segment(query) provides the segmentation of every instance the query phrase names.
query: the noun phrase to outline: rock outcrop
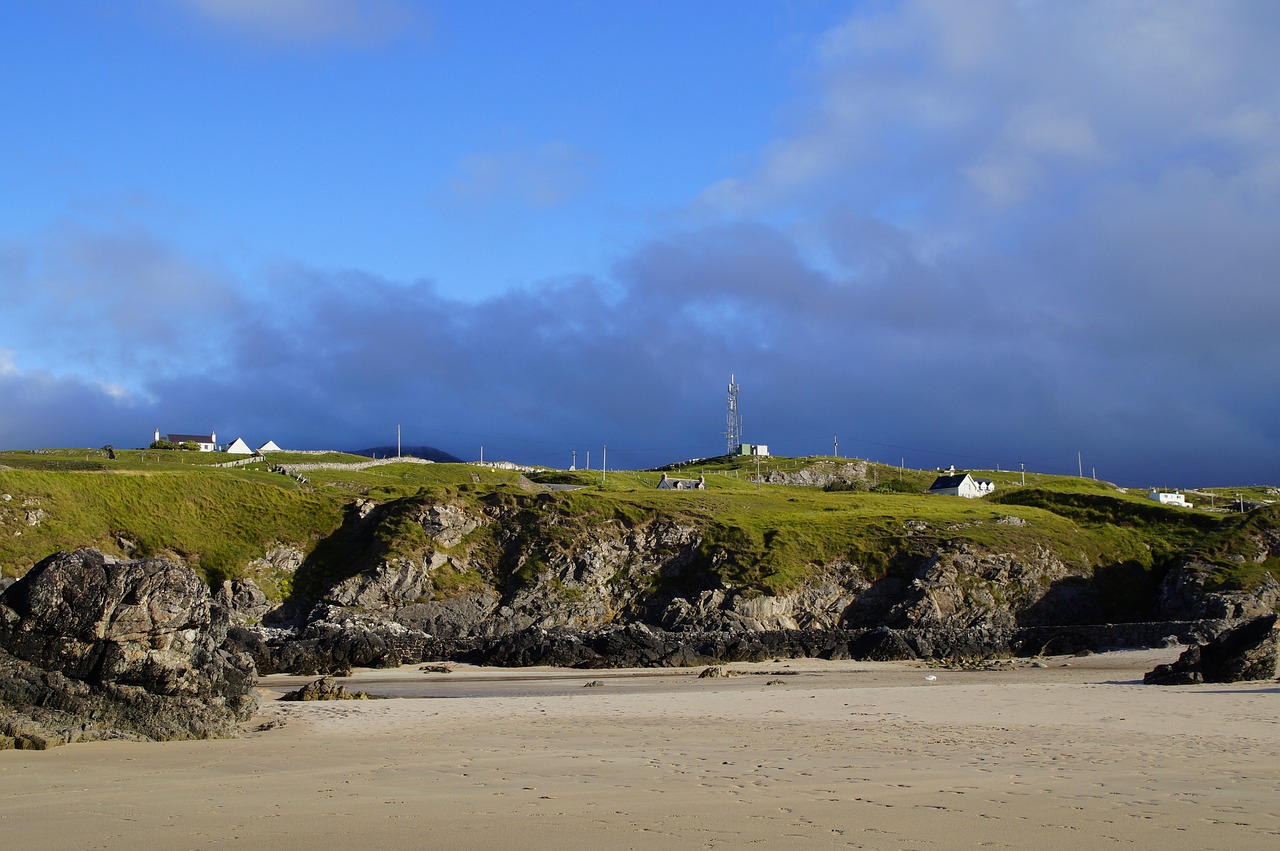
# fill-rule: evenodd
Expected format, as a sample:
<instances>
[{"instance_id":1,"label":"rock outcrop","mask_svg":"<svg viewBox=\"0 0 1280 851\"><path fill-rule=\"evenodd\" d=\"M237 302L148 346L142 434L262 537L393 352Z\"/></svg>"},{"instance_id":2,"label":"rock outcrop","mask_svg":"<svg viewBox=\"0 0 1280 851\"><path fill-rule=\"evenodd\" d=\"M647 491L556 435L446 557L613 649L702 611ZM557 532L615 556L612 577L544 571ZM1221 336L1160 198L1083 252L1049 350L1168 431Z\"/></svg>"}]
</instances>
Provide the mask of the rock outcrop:
<instances>
[{"instance_id":1,"label":"rock outcrop","mask_svg":"<svg viewBox=\"0 0 1280 851\"><path fill-rule=\"evenodd\" d=\"M366 692L349 690L344 686L338 683L331 677L323 677L298 689L284 694L279 699L283 701L325 701L348 700L367 700L374 699Z\"/></svg>"},{"instance_id":2,"label":"rock outcrop","mask_svg":"<svg viewBox=\"0 0 1280 851\"><path fill-rule=\"evenodd\" d=\"M0 744L35 749L69 742L111 738L167 740L230 736L256 707L255 670L249 657L223 648L229 624L225 610L216 605L205 583L190 569L159 558L115 563L93 549L50 555L0 595Z\"/></svg>"},{"instance_id":3,"label":"rock outcrop","mask_svg":"<svg viewBox=\"0 0 1280 851\"><path fill-rule=\"evenodd\" d=\"M226 612L231 623L258 624L264 615L276 606L258 585L250 579L243 580L225 580L215 595L216 604Z\"/></svg>"},{"instance_id":4,"label":"rock outcrop","mask_svg":"<svg viewBox=\"0 0 1280 851\"><path fill-rule=\"evenodd\" d=\"M1144 683L1162 685L1179 685L1205 682L1222 683L1274 679L1277 675L1277 664L1280 659L1280 634L1276 632L1277 615L1273 613L1253 619L1225 632L1212 641L1189 648L1172 664L1160 665L1144 676Z\"/></svg>"},{"instance_id":5,"label":"rock outcrop","mask_svg":"<svg viewBox=\"0 0 1280 851\"><path fill-rule=\"evenodd\" d=\"M441 657L508 665L678 665L788 655L870 658L979 658L1025 647L1037 653L1145 645L1146 628L1109 636L1079 626L1232 619L1268 611L1280 598L1280 585L1269 579L1248 591L1207 590L1195 566L1171 570L1164 564L1094 565L1083 551L1035 542L1037 518L1005 515L955 523L901 517L882 529L874 551L807 551L806 562L777 572L760 567L787 546L785 538L732 527L713 517L584 505L551 492L498 492L480 496L418 494L381 502L361 497L348 506L343 525L309 554L282 544L220 590L219 601L233 613L235 645L252 654L261 671L327 674ZM820 484L816 475L854 480L866 473L864 461L804 470L804 484ZM1258 545L1240 556L1257 562L1279 548L1264 517L1258 524ZM986 545L966 531L979 527L1002 545ZM266 600L284 595L285 603L265 612ZM1002 533L1009 526L1021 527L1012 540Z\"/></svg>"},{"instance_id":6,"label":"rock outcrop","mask_svg":"<svg viewBox=\"0 0 1280 851\"><path fill-rule=\"evenodd\" d=\"M1086 623L1097 613L1077 611L1083 607L1079 601L1054 600L1052 606L1046 605L1052 587L1081 571L1071 569L1051 553L1042 549L1029 556L1017 557L1009 554L981 552L968 545L961 545L952 550L939 551L923 562L908 582L893 578L880 608L874 605L874 599L863 600L857 610L857 625L872 626L882 624L897 628L1008 629L1018 624L1024 613L1037 606L1045 610L1040 613L1039 623Z\"/></svg>"},{"instance_id":7,"label":"rock outcrop","mask_svg":"<svg viewBox=\"0 0 1280 851\"><path fill-rule=\"evenodd\" d=\"M813 487L826 487L839 486L865 490L870 483L869 466L867 461L856 460L847 462L819 461L798 469L790 470L775 469L764 475L763 479L766 483Z\"/></svg>"},{"instance_id":8,"label":"rock outcrop","mask_svg":"<svg viewBox=\"0 0 1280 851\"><path fill-rule=\"evenodd\" d=\"M1211 589L1206 587L1206 577L1212 574L1213 567L1192 559L1170 569L1159 587L1157 603L1158 609L1164 616L1181 619L1204 618L1252 618L1262 616L1280 608L1280 584L1270 574L1266 575L1260 585L1247 591L1224 589Z\"/></svg>"}]
</instances>

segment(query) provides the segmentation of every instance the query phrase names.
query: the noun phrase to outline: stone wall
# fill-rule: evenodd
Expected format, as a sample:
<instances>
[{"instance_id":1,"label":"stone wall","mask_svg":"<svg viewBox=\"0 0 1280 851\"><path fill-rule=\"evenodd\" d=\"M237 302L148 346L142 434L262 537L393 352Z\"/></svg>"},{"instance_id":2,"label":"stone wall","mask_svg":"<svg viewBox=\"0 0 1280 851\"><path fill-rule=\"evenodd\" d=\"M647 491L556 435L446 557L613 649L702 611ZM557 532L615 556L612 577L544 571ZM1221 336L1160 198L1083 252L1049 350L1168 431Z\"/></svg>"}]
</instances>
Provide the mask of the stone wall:
<instances>
[{"instance_id":1,"label":"stone wall","mask_svg":"<svg viewBox=\"0 0 1280 851\"><path fill-rule=\"evenodd\" d=\"M331 673L355 667L383 667L446 660L510 667L541 665L588 668L689 666L740 661L766 661L777 658L866 659L872 660L1008 658L1162 646L1172 637L1182 643L1210 640L1234 625L1234 621L1210 620L1023 628L935 629L826 629L704 632L671 632L636 623L599 631L559 631L535 629L492 637L439 638L395 624L380 625L313 623L295 635L241 627L233 631L233 644L254 656L260 672Z\"/></svg>"},{"instance_id":2,"label":"stone wall","mask_svg":"<svg viewBox=\"0 0 1280 851\"><path fill-rule=\"evenodd\" d=\"M272 470L290 475L296 475L302 472L325 469L330 470L358 471L388 464L402 463L433 464L437 462L410 456L397 458L378 459L365 462L350 463L334 462L322 462L299 464L277 464Z\"/></svg>"}]
</instances>

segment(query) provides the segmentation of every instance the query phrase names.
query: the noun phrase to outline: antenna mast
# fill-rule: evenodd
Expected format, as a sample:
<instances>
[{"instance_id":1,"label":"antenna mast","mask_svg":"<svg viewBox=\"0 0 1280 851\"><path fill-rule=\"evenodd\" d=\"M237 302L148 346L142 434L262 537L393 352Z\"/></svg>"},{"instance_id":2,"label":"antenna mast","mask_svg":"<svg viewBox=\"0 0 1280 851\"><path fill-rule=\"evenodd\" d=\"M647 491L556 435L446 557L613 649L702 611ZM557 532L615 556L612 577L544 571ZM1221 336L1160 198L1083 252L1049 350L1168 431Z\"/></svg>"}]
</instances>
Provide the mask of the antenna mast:
<instances>
[{"instance_id":1,"label":"antenna mast","mask_svg":"<svg viewBox=\"0 0 1280 851\"><path fill-rule=\"evenodd\" d=\"M742 443L741 432L741 420L737 398L739 387L735 381L735 377L732 373L728 389L726 444L727 448L726 454L731 455L737 452Z\"/></svg>"}]
</instances>

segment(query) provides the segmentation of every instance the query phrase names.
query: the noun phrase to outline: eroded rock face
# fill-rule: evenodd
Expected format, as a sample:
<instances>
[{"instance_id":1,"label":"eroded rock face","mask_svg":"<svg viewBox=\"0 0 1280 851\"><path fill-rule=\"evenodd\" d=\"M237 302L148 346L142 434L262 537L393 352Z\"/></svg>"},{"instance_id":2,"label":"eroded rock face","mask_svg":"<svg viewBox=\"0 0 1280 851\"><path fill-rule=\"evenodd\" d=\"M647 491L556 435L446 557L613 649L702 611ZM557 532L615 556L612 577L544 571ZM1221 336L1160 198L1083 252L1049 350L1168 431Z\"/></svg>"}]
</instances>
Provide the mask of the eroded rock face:
<instances>
[{"instance_id":1,"label":"eroded rock face","mask_svg":"<svg viewBox=\"0 0 1280 851\"><path fill-rule=\"evenodd\" d=\"M789 471L775 470L767 474L764 479L767 483L817 487L825 487L833 485L860 486L864 487L869 483L868 462L858 460L845 462L821 461L799 470Z\"/></svg>"},{"instance_id":2,"label":"eroded rock face","mask_svg":"<svg viewBox=\"0 0 1280 851\"><path fill-rule=\"evenodd\" d=\"M346 579L334 586L325 596L325 601L338 606L368 608L387 608L414 602L431 594L433 588L432 576L436 569L448 563L448 557L440 553L434 553L422 564L405 561L380 564L374 568Z\"/></svg>"},{"instance_id":3,"label":"eroded rock face","mask_svg":"<svg viewBox=\"0 0 1280 851\"><path fill-rule=\"evenodd\" d=\"M1161 584L1157 601L1158 611L1162 617L1173 619L1230 618L1249 618L1263 616L1280 607L1280 584L1268 574L1258 587L1248 591L1208 590L1205 586L1205 577L1213 572L1213 567L1192 560L1170 570ZM1269 551L1263 550L1263 556L1269 555Z\"/></svg>"},{"instance_id":4,"label":"eroded rock face","mask_svg":"<svg viewBox=\"0 0 1280 851\"><path fill-rule=\"evenodd\" d=\"M0 735L23 747L42 747L66 742L108 738L184 739L229 736L257 705L253 688L256 675L250 658L222 649L228 627L226 610L215 604L205 583L190 569L159 558L116 563L94 550L80 550L47 557L0 596Z\"/></svg>"},{"instance_id":5,"label":"eroded rock face","mask_svg":"<svg viewBox=\"0 0 1280 851\"><path fill-rule=\"evenodd\" d=\"M658 624L669 630L700 630L757 631L813 629L832 629L841 626L846 612L866 582L861 581L856 568L848 565L846 581L840 582L833 578L818 579L792 592L779 595L750 595L717 589L704 591L692 599L677 597L669 603L658 618Z\"/></svg>"},{"instance_id":6,"label":"eroded rock face","mask_svg":"<svg viewBox=\"0 0 1280 851\"><path fill-rule=\"evenodd\" d=\"M899 537L886 542L894 558L872 570L840 557L807 567L805 578L772 595L756 584L738 584L724 568L725 551L707 543L708 526L693 518L608 516L584 518L549 493L529 499L492 498L479 507L446 502L357 500L343 530L350 551L365 547L372 557L334 567L294 602L290 619L263 615L260 628L237 631L237 640L265 670L321 673L430 658L432 650L484 647L483 658L497 664L623 664L675 664L799 651L881 658L980 657L1010 650L1018 630L1031 630L1025 640L1074 647L1111 646L1067 630L1079 625L1138 622L1158 615L1175 620L1233 617L1254 609L1225 604L1210 611L1157 610L1148 596L1130 608L1116 608L1112 580L1085 560L1031 545L1012 552L992 551L969 541L938 539L943 531L921 520L905 520ZM419 524L429 540L414 535L413 547L388 547L380 523ZM862 634L887 626L856 645L812 634L851 631ZM760 633L804 635L803 639L744 639ZM1014 526L1027 521L1004 515L993 522ZM1205 589L1187 587L1186 597L1202 600ZM1040 637L1034 629L1063 627ZM856 468L826 471L854 476ZM1258 558L1272 551L1259 545Z\"/></svg>"},{"instance_id":7,"label":"eroded rock face","mask_svg":"<svg viewBox=\"0 0 1280 851\"><path fill-rule=\"evenodd\" d=\"M424 531L433 541L447 548L456 546L470 533L487 522L486 518L476 516L460 507L447 504L438 504L427 507L420 522Z\"/></svg>"},{"instance_id":8,"label":"eroded rock face","mask_svg":"<svg viewBox=\"0 0 1280 851\"><path fill-rule=\"evenodd\" d=\"M264 615L275 607L258 585L249 579L224 581L215 596L216 604L226 611L231 622L239 624L258 624Z\"/></svg>"},{"instance_id":9,"label":"eroded rock face","mask_svg":"<svg viewBox=\"0 0 1280 851\"><path fill-rule=\"evenodd\" d=\"M896 628L984 628L1009 629L1016 625L1018 615L1043 599L1052 583L1068 578L1070 569L1047 551L1021 558L1005 554L977 552L964 544L955 550L938 553L921 566L899 599L878 615L882 622ZM1060 618L1058 622L1072 622L1069 618Z\"/></svg>"}]
</instances>

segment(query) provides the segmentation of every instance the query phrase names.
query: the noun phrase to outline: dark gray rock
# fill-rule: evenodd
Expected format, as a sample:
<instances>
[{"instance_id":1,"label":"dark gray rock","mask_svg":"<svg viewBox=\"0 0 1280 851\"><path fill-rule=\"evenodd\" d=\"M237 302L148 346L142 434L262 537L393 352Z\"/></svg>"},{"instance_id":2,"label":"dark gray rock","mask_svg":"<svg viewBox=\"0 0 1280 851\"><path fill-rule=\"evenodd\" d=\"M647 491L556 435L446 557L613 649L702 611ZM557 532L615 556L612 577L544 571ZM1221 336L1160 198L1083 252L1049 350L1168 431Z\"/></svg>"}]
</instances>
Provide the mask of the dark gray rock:
<instances>
[{"instance_id":1,"label":"dark gray rock","mask_svg":"<svg viewBox=\"0 0 1280 851\"><path fill-rule=\"evenodd\" d=\"M1280 659L1280 637L1275 630L1277 615L1272 614L1252 619L1223 633L1207 644L1193 646L1184 651L1176 662L1158 666L1144 676L1144 684L1177 685L1198 682L1225 683L1274 679L1277 675L1277 664Z\"/></svg>"},{"instance_id":2,"label":"dark gray rock","mask_svg":"<svg viewBox=\"0 0 1280 851\"><path fill-rule=\"evenodd\" d=\"M915 659L916 655L910 646L897 631L884 627L879 627L868 632L855 641L850 649L853 658L872 661L894 661Z\"/></svg>"},{"instance_id":3,"label":"dark gray rock","mask_svg":"<svg viewBox=\"0 0 1280 851\"><path fill-rule=\"evenodd\" d=\"M112 738L168 740L230 736L256 709L255 672L250 658L223 648L228 626L226 611L215 604L205 583L189 569L159 558L114 563L95 550L80 550L48 557L0 595L0 735L23 747L43 747L68 742Z\"/></svg>"},{"instance_id":4,"label":"dark gray rock","mask_svg":"<svg viewBox=\"0 0 1280 851\"><path fill-rule=\"evenodd\" d=\"M342 675L357 667L389 668L398 666L406 661L419 662L420 658L412 658L401 648L421 645L428 637L423 633L413 633L395 622L365 624L342 616L341 610L333 609L318 619L310 622L300 630L273 630L242 626L230 628L227 645L251 657L259 673L329 674Z\"/></svg>"}]
</instances>

